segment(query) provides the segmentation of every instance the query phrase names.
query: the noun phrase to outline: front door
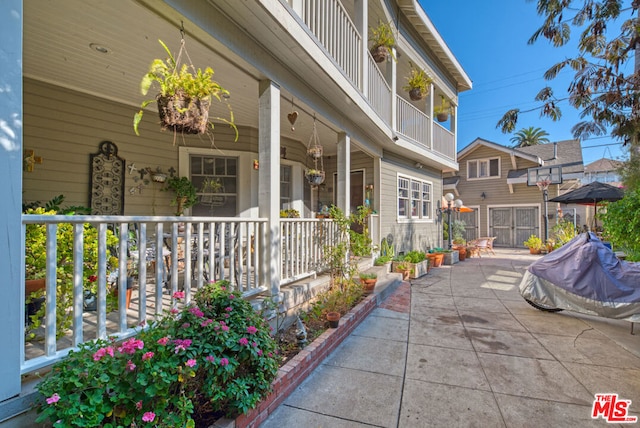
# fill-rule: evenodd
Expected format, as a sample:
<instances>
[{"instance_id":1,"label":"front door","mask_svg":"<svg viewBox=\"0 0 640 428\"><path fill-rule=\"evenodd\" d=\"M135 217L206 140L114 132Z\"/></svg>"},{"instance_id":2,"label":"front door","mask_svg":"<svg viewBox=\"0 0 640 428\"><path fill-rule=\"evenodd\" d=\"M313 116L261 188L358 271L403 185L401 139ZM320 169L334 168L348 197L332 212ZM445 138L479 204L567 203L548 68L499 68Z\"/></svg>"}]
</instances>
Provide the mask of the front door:
<instances>
[{"instance_id":1,"label":"front door","mask_svg":"<svg viewBox=\"0 0 640 428\"><path fill-rule=\"evenodd\" d=\"M494 246L511 247L522 247L524 241L532 234L538 235L539 230L538 221L538 207L497 207L495 208L489 208L490 228L490 236L495 236Z\"/></svg>"}]
</instances>

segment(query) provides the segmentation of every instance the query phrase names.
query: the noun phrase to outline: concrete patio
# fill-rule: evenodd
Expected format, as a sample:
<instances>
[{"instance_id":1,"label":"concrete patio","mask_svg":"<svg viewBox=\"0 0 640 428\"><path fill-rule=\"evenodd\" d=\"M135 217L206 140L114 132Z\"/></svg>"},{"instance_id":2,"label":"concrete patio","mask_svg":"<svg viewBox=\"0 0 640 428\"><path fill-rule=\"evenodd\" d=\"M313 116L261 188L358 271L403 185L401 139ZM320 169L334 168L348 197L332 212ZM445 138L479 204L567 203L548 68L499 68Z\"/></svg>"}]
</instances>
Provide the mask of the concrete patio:
<instances>
[{"instance_id":1,"label":"concrete patio","mask_svg":"<svg viewBox=\"0 0 640 428\"><path fill-rule=\"evenodd\" d=\"M458 264L434 269L425 277L400 285L284 402L261 427L462 427L611 426L603 419L591 419L594 393L617 393L620 399L631 400L630 415L640 414L640 334L631 335L629 322L584 316L570 312L544 313L529 306L519 295L518 286L525 267L539 257L530 255L527 250L497 249L495 255L469 259Z\"/></svg>"}]
</instances>

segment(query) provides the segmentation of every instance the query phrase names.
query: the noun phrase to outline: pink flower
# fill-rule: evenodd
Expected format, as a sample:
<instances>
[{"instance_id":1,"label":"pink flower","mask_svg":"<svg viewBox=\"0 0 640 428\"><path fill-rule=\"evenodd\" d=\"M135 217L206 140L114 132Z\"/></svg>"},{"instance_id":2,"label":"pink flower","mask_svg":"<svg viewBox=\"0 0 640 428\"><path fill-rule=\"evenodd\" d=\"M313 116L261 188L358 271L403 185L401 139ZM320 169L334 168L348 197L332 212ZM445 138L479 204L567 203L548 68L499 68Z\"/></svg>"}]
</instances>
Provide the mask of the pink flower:
<instances>
[{"instance_id":1,"label":"pink flower","mask_svg":"<svg viewBox=\"0 0 640 428\"><path fill-rule=\"evenodd\" d=\"M260 356L264 355L263 354L263 351L259 349L257 351L257 355Z\"/></svg>"},{"instance_id":2,"label":"pink flower","mask_svg":"<svg viewBox=\"0 0 640 428\"><path fill-rule=\"evenodd\" d=\"M228 331L229 329L229 327L225 325L224 325L220 328L224 331Z\"/></svg>"},{"instance_id":3,"label":"pink flower","mask_svg":"<svg viewBox=\"0 0 640 428\"><path fill-rule=\"evenodd\" d=\"M189 359L185 364L189 367L194 367L197 363L195 359Z\"/></svg>"},{"instance_id":4,"label":"pink flower","mask_svg":"<svg viewBox=\"0 0 640 428\"><path fill-rule=\"evenodd\" d=\"M220 361L220 365L222 366L226 366L230 363L229 362L227 358L221 358Z\"/></svg>"},{"instance_id":5,"label":"pink flower","mask_svg":"<svg viewBox=\"0 0 640 428\"><path fill-rule=\"evenodd\" d=\"M171 314L175 315L179 313L179 312L177 308L172 308L170 311Z\"/></svg>"},{"instance_id":6,"label":"pink flower","mask_svg":"<svg viewBox=\"0 0 640 428\"><path fill-rule=\"evenodd\" d=\"M200 327L205 327L212 323L214 321L210 319L205 319L207 320L202 321L200 325L202 326Z\"/></svg>"},{"instance_id":7,"label":"pink flower","mask_svg":"<svg viewBox=\"0 0 640 428\"><path fill-rule=\"evenodd\" d=\"M122 345L118 349L119 352L123 354L133 354L138 349L143 349L144 345L144 342L135 338L131 338L122 343Z\"/></svg>"},{"instance_id":8,"label":"pink flower","mask_svg":"<svg viewBox=\"0 0 640 428\"><path fill-rule=\"evenodd\" d=\"M173 298L178 299L182 299L186 296L185 295L184 291L177 291L173 294ZM155 415L154 416L155 418Z\"/></svg>"},{"instance_id":9,"label":"pink flower","mask_svg":"<svg viewBox=\"0 0 640 428\"><path fill-rule=\"evenodd\" d=\"M238 342L239 344L243 346L248 345L248 339L243 337L244 338L239 339Z\"/></svg>"},{"instance_id":10,"label":"pink flower","mask_svg":"<svg viewBox=\"0 0 640 428\"><path fill-rule=\"evenodd\" d=\"M193 307L189 309L189 312L196 316L196 317L201 318L204 316L203 312L197 307Z\"/></svg>"},{"instance_id":11,"label":"pink flower","mask_svg":"<svg viewBox=\"0 0 640 428\"><path fill-rule=\"evenodd\" d=\"M189 323L183 323L182 326L182 328L187 329L185 328L189 328L191 324Z\"/></svg>"},{"instance_id":12,"label":"pink flower","mask_svg":"<svg viewBox=\"0 0 640 428\"><path fill-rule=\"evenodd\" d=\"M155 418L155 413L151 412L146 412L143 414L142 421L147 422L153 422Z\"/></svg>"},{"instance_id":13,"label":"pink flower","mask_svg":"<svg viewBox=\"0 0 640 428\"><path fill-rule=\"evenodd\" d=\"M253 341L252 343L252 347L257 347L257 342Z\"/></svg>"},{"instance_id":14,"label":"pink flower","mask_svg":"<svg viewBox=\"0 0 640 428\"><path fill-rule=\"evenodd\" d=\"M112 357L114 356L114 351L113 347L109 346L107 347L98 349L93 355L93 360L96 361L100 361L104 356L108 354Z\"/></svg>"},{"instance_id":15,"label":"pink flower","mask_svg":"<svg viewBox=\"0 0 640 428\"><path fill-rule=\"evenodd\" d=\"M226 306L225 311L230 312L233 310L232 307L227 307Z\"/></svg>"},{"instance_id":16,"label":"pink flower","mask_svg":"<svg viewBox=\"0 0 640 428\"><path fill-rule=\"evenodd\" d=\"M215 363L215 357L211 355L210 355L206 357L205 356L205 360L212 363Z\"/></svg>"},{"instance_id":17,"label":"pink flower","mask_svg":"<svg viewBox=\"0 0 640 428\"><path fill-rule=\"evenodd\" d=\"M182 340L180 339L176 339L173 341L175 345L176 344L175 352L176 354L180 352L181 350L185 350L191 345L192 341L189 339Z\"/></svg>"},{"instance_id":18,"label":"pink flower","mask_svg":"<svg viewBox=\"0 0 640 428\"><path fill-rule=\"evenodd\" d=\"M52 396L46 399L47 404L51 404L56 403L60 400L60 397L58 393L54 393Z\"/></svg>"},{"instance_id":19,"label":"pink flower","mask_svg":"<svg viewBox=\"0 0 640 428\"><path fill-rule=\"evenodd\" d=\"M229 295L229 299L234 299L235 297L235 295L231 294Z\"/></svg>"},{"instance_id":20,"label":"pink flower","mask_svg":"<svg viewBox=\"0 0 640 428\"><path fill-rule=\"evenodd\" d=\"M168 343L169 339L168 337L163 337L157 341L157 343L163 346L164 346Z\"/></svg>"},{"instance_id":21,"label":"pink flower","mask_svg":"<svg viewBox=\"0 0 640 428\"><path fill-rule=\"evenodd\" d=\"M143 354L142 358L143 362L144 360L148 360L152 358L154 356L154 352L148 352L144 354Z\"/></svg>"},{"instance_id":22,"label":"pink flower","mask_svg":"<svg viewBox=\"0 0 640 428\"><path fill-rule=\"evenodd\" d=\"M255 326L250 326L248 327L247 328L247 333L251 334L255 334L258 330Z\"/></svg>"},{"instance_id":23,"label":"pink flower","mask_svg":"<svg viewBox=\"0 0 640 428\"><path fill-rule=\"evenodd\" d=\"M137 410L141 410L142 408L142 401L138 401L135 405L135 406Z\"/></svg>"},{"instance_id":24,"label":"pink flower","mask_svg":"<svg viewBox=\"0 0 640 428\"><path fill-rule=\"evenodd\" d=\"M224 291L226 290L226 287L222 286L219 288Z\"/></svg>"},{"instance_id":25,"label":"pink flower","mask_svg":"<svg viewBox=\"0 0 640 428\"><path fill-rule=\"evenodd\" d=\"M136 367L136 365L130 360L129 359L126 365L127 370L132 371L134 371Z\"/></svg>"}]
</instances>

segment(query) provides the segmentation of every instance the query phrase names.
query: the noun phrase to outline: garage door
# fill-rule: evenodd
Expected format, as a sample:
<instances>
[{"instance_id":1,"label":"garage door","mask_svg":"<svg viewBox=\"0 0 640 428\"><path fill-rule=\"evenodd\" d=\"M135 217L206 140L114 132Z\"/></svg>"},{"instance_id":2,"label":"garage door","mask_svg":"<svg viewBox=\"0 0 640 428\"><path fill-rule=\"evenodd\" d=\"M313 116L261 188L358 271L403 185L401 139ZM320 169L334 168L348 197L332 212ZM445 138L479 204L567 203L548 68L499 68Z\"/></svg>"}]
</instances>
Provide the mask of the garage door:
<instances>
[{"instance_id":1,"label":"garage door","mask_svg":"<svg viewBox=\"0 0 640 428\"><path fill-rule=\"evenodd\" d=\"M494 246L513 247L522 247L525 240L532 234L539 235L539 222L538 207L499 207L499 208L489 208L490 228L490 235L495 237Z\"/></svg>"}]
</instances>

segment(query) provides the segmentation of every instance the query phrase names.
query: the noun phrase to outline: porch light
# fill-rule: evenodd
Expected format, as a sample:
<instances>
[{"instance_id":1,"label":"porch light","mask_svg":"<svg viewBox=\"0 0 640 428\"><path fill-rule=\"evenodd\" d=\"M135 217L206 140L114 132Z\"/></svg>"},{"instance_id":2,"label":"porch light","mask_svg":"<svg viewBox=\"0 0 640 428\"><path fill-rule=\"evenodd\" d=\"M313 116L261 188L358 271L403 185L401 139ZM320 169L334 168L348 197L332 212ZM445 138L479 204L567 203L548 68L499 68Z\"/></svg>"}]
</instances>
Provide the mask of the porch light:
<instances>
[{"instance_id":1,"label":"porch light","mask_svg":"<svg viewBox=\"0 0 640 428\"><path fill-rule=\"evenodd\" d=\"M448 248L451 249L452 247L452 231L451 216L452 212L457 211L463 206L463 201L459 199L454 201L455 196L451 193L447 193L444 197L447 203L447 208L440 208L439 211L447 214L448 230Z\"/></svg>"}]
</instances>

